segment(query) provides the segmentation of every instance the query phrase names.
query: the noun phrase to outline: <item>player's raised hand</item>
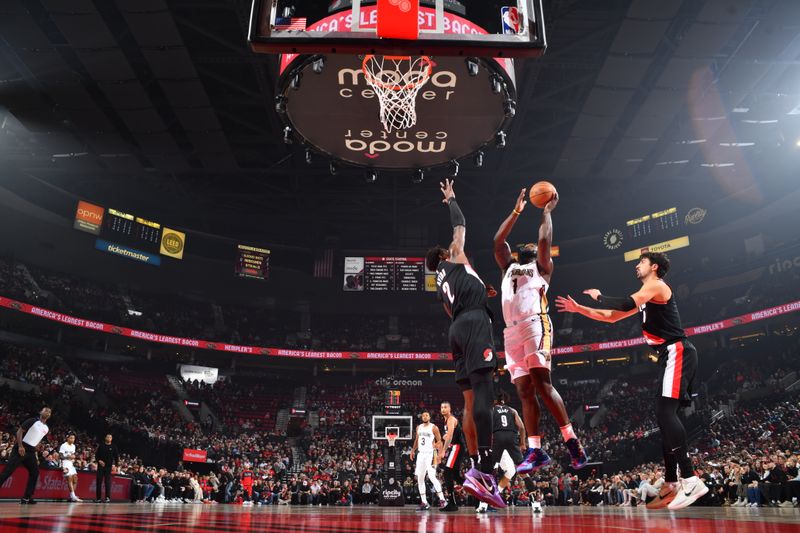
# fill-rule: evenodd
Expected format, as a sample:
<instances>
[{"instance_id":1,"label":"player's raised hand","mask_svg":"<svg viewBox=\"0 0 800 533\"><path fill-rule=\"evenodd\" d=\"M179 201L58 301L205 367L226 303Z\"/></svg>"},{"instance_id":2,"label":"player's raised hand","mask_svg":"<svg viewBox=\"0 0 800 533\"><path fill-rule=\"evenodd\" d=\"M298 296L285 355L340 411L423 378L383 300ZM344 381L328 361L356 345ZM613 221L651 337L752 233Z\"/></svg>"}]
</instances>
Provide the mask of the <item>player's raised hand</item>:
<instances>
[{"instance_id":1,"label":"player's raised hand","mask_svg":"<svg viewBox=\"0 0 800 533\"><path fill-rule=\"evenodd\" d=\"M454 181L455 180L445 179L444 182L440 182L440 189L444 196L443 203L449 203L450 199L455 199L455 195L453 187Z\"/></svg>"},{"instance_id":2,"label":"player's raised hand","mask_svg":"<svg viewBox=\"0 0 800 533\"><path fill-rule=\"evenodd\" d=\"M526 188L522 188L516 201L515 207L514 209L517 213L521 213L524 209L527 204L526 195Z\"/></svg>"},{"instance_id":3,"label":"player's raised hand","mask_svg":"<svg viewBox=\"0 0 800 533\"><path fill-rule=\"evenodd\" d=\"M556 299L556 307L559 312L568 312L573 313L578 311L578 305L572 297L568 295L566 298L559 296Z\"/></svg>"},{"instance_id":4,"label":"player's raised hand","mask_svg":"<svg viewBox=\"0 0 800 533\"><path fill-rule=\"evenodd\" d=\"M544 210L544 214L548 214L554 210L557 205L559 200L559 196L557 192L556 191L552 199L545 205Z\"/></svg>"},{"instance_id":5,"label":"player's raised hand","mask_svg":"<svg viewBox=\"0 0 800 533\"><path fill-rule=\"evenodd\" d=\"M588 289L583 291L583 295L584 294L589 296L596 301L598 301L601 294L601 293L602 292L597 289Z\"/></svg>"}]
</instances>

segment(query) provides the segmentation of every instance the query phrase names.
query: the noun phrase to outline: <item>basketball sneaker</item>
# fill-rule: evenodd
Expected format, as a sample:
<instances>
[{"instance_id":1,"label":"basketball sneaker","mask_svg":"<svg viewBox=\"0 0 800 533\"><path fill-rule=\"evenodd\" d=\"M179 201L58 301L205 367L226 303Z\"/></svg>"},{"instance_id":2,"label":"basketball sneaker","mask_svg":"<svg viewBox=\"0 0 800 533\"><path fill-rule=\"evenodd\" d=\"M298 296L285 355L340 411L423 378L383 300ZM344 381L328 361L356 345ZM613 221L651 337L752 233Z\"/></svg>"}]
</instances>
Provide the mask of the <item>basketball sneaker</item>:
<instances>
[{"instance_id":1,"label":"basketball sneaker","mask_svg":"<svg viewBox=\"0 0 800 533\"><path fill-rule=\"evenodd\" d=\"M703 496L708 493L709 489L699 477L695 476L685 479L681 479L674 499L666 506L671 510L678 510L689 506Z\"/></svg>"},{"instance_id":2,"label":"basketball sneaker","mask_svg":"<svg viewBox=\"0 0 800 533\"><path fill-rule=\"evenodd\" d=\"M440 512L456 512L460 509L459 508L452 500L448 500L447 504L439 509Z\"/></svg>"},{"instance_id":3,"label":"basketball sneaker","mask_svg":"<svg viewBox=\"0 0 800 533\"><path fill-rule=\"evenodd\" d=\"M519 474L524 474L534 472L540 468L551 463L551 459L549 455L540 448L528 448L523 462L516 466L516 472Z\"/></svg>"},{"instance_id":4,"label":"basketball sneaker","mask_svg":"<svg viewBox=\"0 0 800 533\"><path fill-rule=\"evenodd\" d=\"M571 458L571 464L573 468L577 470L582 468L589 462L589 458L580 442L575 438L570 438L565 444L569 451Z\"/></svg>"},{"instance_id":5,"label":"basketball sneaker","mask_svg":"<svg viewBox=\"0 0 800 533\"><path fill-rule=\"evenodd\" d=\"M506 504L501 495L495 479L491 474L485 474L472 467L466 474L463 486L464 490L479 500L495 507L505 508Z\"/></svg>"},{"instance_id":6,"label":"basketball sneaker","mask_svg":"<svg viewBox=\"0 0 800 533\"><path fill-rule=\"evenodd\" d=\"M429 504L421 504L417 507L416 511L418 512L427 511L431 508Z\"/></svg>"},{"instance_id":7,"label":"basketball sneaker","mask_svg":"<svg viewBox=\"0 0 800 533\"><path fill-rule=\"evenodd\" d=\"M677 494L676 486L675 488L666 483L661 488L659 492L654 499L645 504L646 508L651 510L662 509L671 503Z\"/></svg>"}]
</instances>

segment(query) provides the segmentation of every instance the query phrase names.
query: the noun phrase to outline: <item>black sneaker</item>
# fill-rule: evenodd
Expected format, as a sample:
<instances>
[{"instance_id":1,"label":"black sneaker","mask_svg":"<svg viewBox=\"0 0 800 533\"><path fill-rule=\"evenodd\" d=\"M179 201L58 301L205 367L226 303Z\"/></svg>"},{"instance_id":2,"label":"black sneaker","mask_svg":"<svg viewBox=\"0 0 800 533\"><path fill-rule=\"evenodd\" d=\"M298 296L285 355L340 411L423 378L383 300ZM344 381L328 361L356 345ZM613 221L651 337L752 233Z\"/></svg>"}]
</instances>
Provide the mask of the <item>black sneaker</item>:
<instances>
[{"instance_id":1,"label":"black sneaker","mask_svg":"<svg viewBox=\"0 0 800 533\"><path fill-rule=\"evenodd\" d=\"M448 502L446 506L439 508L440 512L455 512L459 510L459 508L456 504L451 501L452 502Z\"/></svg>"},{"instance_id":2,"label":"black sneaker","mask_svg":"<svg viewBox=\"0 0 800 533\"><path fill-rule=\"evenodd\" d=\"M104 501L104 503L111 503L111 501L109 497L106 497Z\"/></svg>"},{"instance_id":3,"label":"black sneaker","mask_svg":"<svg viewBox=\"0 0 800 533\"><path fill-rule=\"evenodd\" d=\"M418 512L427 511L431 508L429 504L422 504L416 508L417 513Z\"/></svg>"},{"instance_id":4,"label":"black sneaker","mask_svg":"<svg viewBox=\"0 0 800 533\"><path fill-rule=\"evenodd\" d=\"M590 461L583 447L576 438L568 439L565 444L569 451L571 458L572 467L577 470L582 468Z\"/></svg>"},{"instance_id":5,"label":"black sneaker","mask_svg":"<svg viewBox=\"0 0 800 533\"><path fill-rule=\"evenodd\" d=\"M19 501L21 505L34 505L38 503L37 501L32 498L23 498Z\"/></svg>"}]
</instances>

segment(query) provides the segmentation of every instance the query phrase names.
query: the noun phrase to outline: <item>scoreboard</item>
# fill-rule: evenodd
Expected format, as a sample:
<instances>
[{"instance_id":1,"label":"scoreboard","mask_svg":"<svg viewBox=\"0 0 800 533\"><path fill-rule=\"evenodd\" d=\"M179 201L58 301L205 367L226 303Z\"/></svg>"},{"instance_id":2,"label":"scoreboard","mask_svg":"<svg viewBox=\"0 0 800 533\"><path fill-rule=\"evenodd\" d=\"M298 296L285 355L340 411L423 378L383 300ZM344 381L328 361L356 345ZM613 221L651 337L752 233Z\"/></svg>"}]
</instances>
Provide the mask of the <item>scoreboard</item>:
<instances>
[{"instance_id":1,"label":"scoreboard","mask_svg":"<svg viewBox=\"0 0 800 533\"><path fill-rule=\"evenodd\" d=\"M101 236L110 240L135 247L149 252L158 253L161 240L162 226L158 223L121 211L109 208L104 218Z\"/></svg>"},{"instance_id":2,"label":"scoreboard","mask_svg":"<svg viewBox=\"0 0 800 533\"><path fill-rule=\"evenodd\" d=\"M394 292L425 292L431 283L426 283L426 277L435 276L435 274L426 270L424 257L401 257L368 256L364 257L345 257L344 283L343 287L344 291Z\"/></svg>"},{"instance_id":3,"label":"scoreboard","mask_svg":"<svg viewBox=\"0 0 800 533\"><path fill-rule=\"evenodd\" d=\"M626 224L628 232L628 237L633 238L647 237L656 233L663 233L668 231L681 225L681 221L678 215L678 210L675 206L668 209L647 215L634 219L628 220Z\"/></svg>"},{"instance_id":4,"label":"scoreboard","mask_svg":"<svg viewBox=\"0 0 800 533\"><path fill-rule=\"evenodd\" d=\"M240 277L253 279L264 280L269 277L270 250L241 244L237 246L237 258L235 266L235 274Z\"/></svg>"}]
</instances>

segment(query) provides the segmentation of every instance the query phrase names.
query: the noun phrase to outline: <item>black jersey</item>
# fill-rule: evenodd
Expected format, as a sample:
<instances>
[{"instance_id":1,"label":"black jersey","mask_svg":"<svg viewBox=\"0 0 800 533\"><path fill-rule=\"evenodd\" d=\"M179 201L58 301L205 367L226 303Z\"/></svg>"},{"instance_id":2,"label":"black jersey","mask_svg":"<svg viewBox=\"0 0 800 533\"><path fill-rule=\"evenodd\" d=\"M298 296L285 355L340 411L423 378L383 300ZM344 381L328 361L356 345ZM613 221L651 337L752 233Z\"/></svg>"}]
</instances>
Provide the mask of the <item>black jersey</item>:
<instances>
[{"instance_id":1,"label":"black jersey","mask_svg":"<svg viewBox=\"0 0 800 533\"><path fill-rule=\"evenodd\" d=\"M488 310L488 298L485 285L479 276L469 264L461 264L448 261L442 261L437 269L437 276L436 280L438 296L442 300L454 321L461 312L470 309L484 307Z\"/></svg>"},{"instance_id":2,"label":"black jersey","mask_svg":"<svg viewBox=\"0 0 800 533\"><path fill-rule=\"evenodd\" d=\"M682 327L677 305L673 293L667 302L652 300L639 307L641 313L643 334L648 345L660 347L686 338L686 334Z\"/></svg>"},{"instance_id":3,"label":"black jersey","mask_svg":"<svg viewBox=\"0 0 800 533\"><path fill-rule=\"evenodd\" d=\"M493 423L493 433L504 432L511 432L518 437L520 437L516 423L516 411L512 408L506 405L496 405L493 409L492 415Z\"/></svg>"},{"instance_id":4,"label":"black jersey","mask_svg":"<svg viewBox=\"0 0 800 533\"><path fill-rule=\"evenodd\" d=\"M456 418L456 424L453 430L453 434L451 439L450 446L456 445L460 445L463 447L465 440L463 432L461 426L460 422ZM446 436L447 426L446 420L443 435L444 433Z\"/></svg>"}]
</instances>

